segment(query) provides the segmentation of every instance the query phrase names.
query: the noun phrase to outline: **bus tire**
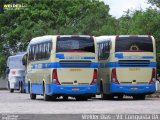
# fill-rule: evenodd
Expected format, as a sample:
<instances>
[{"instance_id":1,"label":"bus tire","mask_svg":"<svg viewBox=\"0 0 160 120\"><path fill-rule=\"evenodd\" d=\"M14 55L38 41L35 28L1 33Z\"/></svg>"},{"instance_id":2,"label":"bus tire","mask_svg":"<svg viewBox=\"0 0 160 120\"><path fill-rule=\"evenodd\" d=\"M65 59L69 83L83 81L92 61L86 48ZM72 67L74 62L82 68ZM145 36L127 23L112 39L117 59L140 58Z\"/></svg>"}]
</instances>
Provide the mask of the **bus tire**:
<instances>
[{"instance_id":1,"label":"bus tire","mask_svg":"<svg viewBox=\"0 0 160 120\"><path fill-rule=\"evenodd\" d=\"M43 97L45 101L50 101L51 100L51 96L46 94L46 90L44 82L43 85Z\"/></svg>"},{"instance_id":2,"label":"bus tire","mask_svg":"<svg viewBox=\"0 0 160 120\"><path fill-rule=\"evenodd\" d=\"M68 100L68 96L63 96L63 100L67 101Z\"/></svg>"},{"instance_id":3,"label":"bus tire","mask_svg":"<svg viewBox=\"0 0 160 120\"><path fill-rule=\"evenodd\" d=\"M36 94L30 93L30 98L31 100L35 100L36 98Z\"/></svg>"},{"instance_id":4,"label":"bus tire","mask_svg":"<svg viewBox=\"0 0 160 120\"><path fill-rule=\"evenodd\" d=\"M121 95L118 95L118 100L122 100L123 98L123 94L119 94Z\"/></svg>"},{"instance_id":5,"label":"bus tire","mask_svg":"<svg viewBox=\"0 0 160 120\"><path fill-rule=\"evenodd\" d=\"M77 96L76 99L78 101L87 101L89 99L87 97L81 96Z\"/></svg>"},{"instance_id":6,"label":"bus tire","mask_svg":"<svg viewBox=\"0 0 160 120\"><path fill-rule=\"evenodd\" d=\"M145 95L134 95L133 98L135 100L145 100Z\"/></svg>"},{"instance_id":7,"label":"bus tire","mask_svg":"<svg viewBox=\"0 0 160 120\"><path fill-rule=\"evenodd\" d=\"M103 94L103 99L106 100L111 100L115 97L111 94Z\"/></svg>"}]
</instances>

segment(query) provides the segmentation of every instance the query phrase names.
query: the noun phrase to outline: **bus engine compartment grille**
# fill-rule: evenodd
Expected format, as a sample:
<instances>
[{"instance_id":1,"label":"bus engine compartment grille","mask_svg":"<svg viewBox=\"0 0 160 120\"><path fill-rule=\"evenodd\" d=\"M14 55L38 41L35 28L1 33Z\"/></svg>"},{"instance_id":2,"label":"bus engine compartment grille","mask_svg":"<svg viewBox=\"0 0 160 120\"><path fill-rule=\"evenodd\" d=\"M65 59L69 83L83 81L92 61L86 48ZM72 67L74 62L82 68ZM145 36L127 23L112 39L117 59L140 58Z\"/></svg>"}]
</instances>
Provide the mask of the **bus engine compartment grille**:
<instances>
[{"instance_id":1,"label":"bus engine compartment grille","mask_svg":"<svg viewBox=\"0 0 160 120\"><path fill-rule=\"evenodd\" d=\"M150 65L150 61L148 60L119 60L118 62L119 66L124 67L146 67Z\"/></svg>"},{"instance_id":2,"label":"bus engine compartment grille","mask_svg":"<svg viewBox=\"0 0 160 120\"><path fill-rule=\"evenodd\" d=\"M91 65L91 61L60 61L59 63L61 67L66 68L89 68Z\"/></svg>"}]
</instances>

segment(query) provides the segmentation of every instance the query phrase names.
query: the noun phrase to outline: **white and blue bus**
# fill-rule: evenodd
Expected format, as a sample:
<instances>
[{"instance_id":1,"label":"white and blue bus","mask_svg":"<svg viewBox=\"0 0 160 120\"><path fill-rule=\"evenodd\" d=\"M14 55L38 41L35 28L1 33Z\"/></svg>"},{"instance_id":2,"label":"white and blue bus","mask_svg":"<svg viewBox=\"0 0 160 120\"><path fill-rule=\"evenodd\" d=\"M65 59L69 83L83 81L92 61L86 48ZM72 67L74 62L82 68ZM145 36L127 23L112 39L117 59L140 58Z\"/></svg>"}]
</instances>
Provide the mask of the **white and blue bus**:
<instances>
[{"instance_id":1,"label":"white and blue bus","mask_svg":"<svg viewBox=\"0 0 160 120\"><path fill-rule=\"evenodd\" d=\"M26 89L30 94L30 99L36 99L36 95L44 95L44 100L49 101L47 100L55 99L61 96L65 99L68 99L69 96L74 97L78 100L86 100L89 98L94 97L97 92L97 71L98 65L97 50L96 43L94 37L85 35L79 35L75 36L69 35L55 35L53 36L49 35L47 36L37 37L32 39L28 45L27 56L28 56L26 62L27 66L26 85Z\"/></svg>"},{"instance_id":2,"label":"white and blue bus","mask_svg":"<svg viewBox=\"0 0 160 120\"><path fill-rule=\"evenodd\" d=\"M145 95L154 93L156 90L156 84L155 86L156 78L156 47L154 38L152 36L144 35L120 35L118 36L100 36L95 39L97 39L98 51L99 66L98 73L98 77L99 93L101 93L103 99L111 99L115 96L118 96L119 99L122 99L124 95L128 95L133 96L134 99L145 99Z\"/></svg>"},{"instance_id":3,"label":"white and blue bus","mask_svg":"<svg viewBox=\"0 0 160 120\"><path fill-rule=\"evenodd\" d=\"M8 88L11 93L15 92L13 91L16 90L20 90L21 93L25 92L25 80L26 68L23 64L22 62L23 56L25 56L26 53L24 52L19 52L18 54L11 56L8 57L7 62L7 71L8 77L7 75L8 81Z\"/></svg>"}]
</instances>

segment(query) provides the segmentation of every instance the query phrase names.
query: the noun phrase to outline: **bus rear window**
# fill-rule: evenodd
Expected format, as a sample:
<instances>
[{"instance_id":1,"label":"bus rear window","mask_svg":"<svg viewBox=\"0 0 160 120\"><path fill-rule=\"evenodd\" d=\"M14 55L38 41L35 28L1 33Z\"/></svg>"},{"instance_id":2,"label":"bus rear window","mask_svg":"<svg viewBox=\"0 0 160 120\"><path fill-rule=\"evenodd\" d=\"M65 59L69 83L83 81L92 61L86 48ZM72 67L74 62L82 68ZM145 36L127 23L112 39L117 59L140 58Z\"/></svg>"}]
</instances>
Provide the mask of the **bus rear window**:
<instances>
[{"instance_id":1,"label":"bus rear window","mask_svg":"<svg viewBox=\"0 0 160 120\"><path fill-rule=\"evenodd\" d=\"M58 37L57 41L56 52L90 52L94 53L95 51L94 41L92 37L80 37L76 36L78 37Z\"/></svg>"},{"instance_id":2,"label":"bus rear window","mask_svg":"<svg viewBox=\"0 0 160 120\"><path fill-rule=\"evenodd\" d=\"M151 38L145 37L120 37L116 39L115 52L153 52L153 44Z\"/></svg>"}]
</instances>

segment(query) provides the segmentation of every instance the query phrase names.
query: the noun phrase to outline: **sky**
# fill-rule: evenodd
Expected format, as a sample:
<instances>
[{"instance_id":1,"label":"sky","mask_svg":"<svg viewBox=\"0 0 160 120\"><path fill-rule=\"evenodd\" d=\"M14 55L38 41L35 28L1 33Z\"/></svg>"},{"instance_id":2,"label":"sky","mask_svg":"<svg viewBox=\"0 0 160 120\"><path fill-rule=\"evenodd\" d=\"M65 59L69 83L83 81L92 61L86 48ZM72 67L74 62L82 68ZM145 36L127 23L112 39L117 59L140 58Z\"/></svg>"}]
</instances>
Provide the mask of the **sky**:
<instances>
[{"instance_id":1,"label":"sky","mask_svg":"<svg viewBox=\"0 0 160 120\"><path fill-rule=\"evenodd\" d=\"M123 12L129 10L127 9L134 10L140 9L142 8L144 10L150 6L152 5L148 4L147 3L148 0L102 0L107 4L108 4L110 8L110 12L109 13L115 17L118 18L120 17L125 13Z\"/></svg>"}]
</instances>

